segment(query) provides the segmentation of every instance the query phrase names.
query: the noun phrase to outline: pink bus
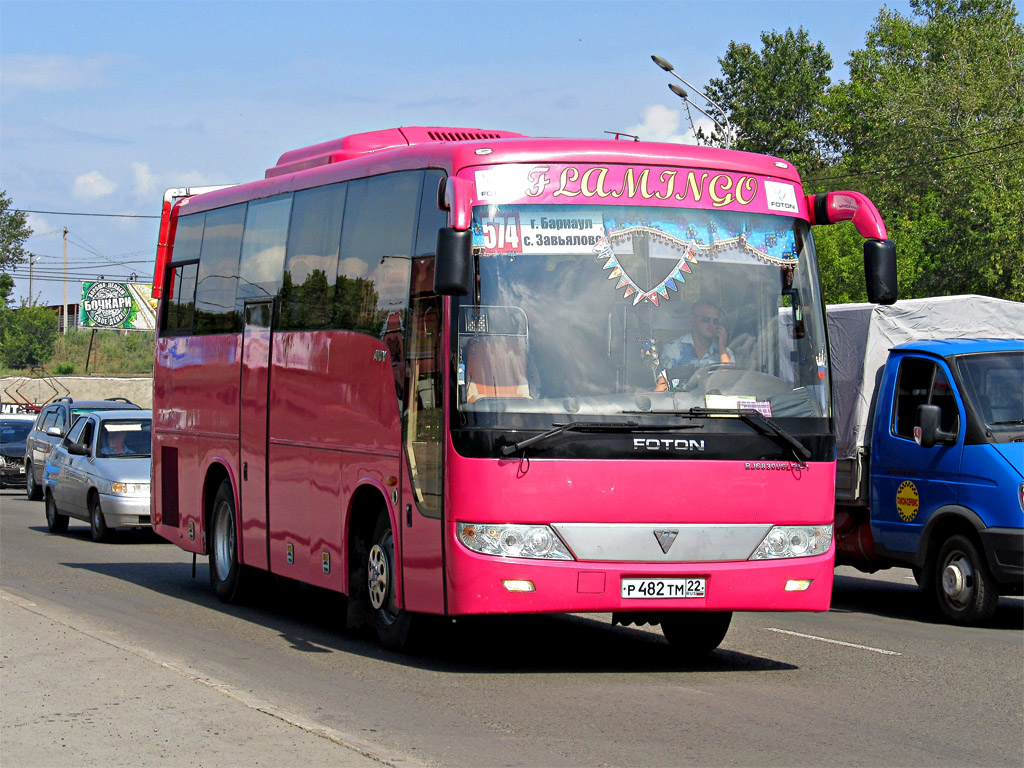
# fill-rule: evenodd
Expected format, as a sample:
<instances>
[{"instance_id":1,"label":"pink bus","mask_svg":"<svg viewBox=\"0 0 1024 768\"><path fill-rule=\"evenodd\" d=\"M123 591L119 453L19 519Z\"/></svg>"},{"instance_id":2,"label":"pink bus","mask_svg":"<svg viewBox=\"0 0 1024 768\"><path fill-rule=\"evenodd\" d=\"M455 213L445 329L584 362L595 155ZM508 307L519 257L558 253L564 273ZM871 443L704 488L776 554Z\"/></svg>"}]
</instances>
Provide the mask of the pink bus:
<instances>
[{"instance_id":1,"label":"pink bus","mask_svg":"<svg viewBox=\"0 0 1024 768\"><path fill-rule=\"evenodd\" d=\"M220 599L234 601L265 571L346 594L350 624L371 623L383 644L402 648L430 615L600 611L619 624L660 624L667 640L684 655L705 654L722 643L734 611L826 611L832 597L835 442L830 404L829 357L811 226L851 220L862 235L871 300L894 300L894 250L875 206L854 191L805 197L797 171L779 158L690 146L604 140L535 139L508 132L455 128L401 128L365 133L286 153L261 181L196 194L173 190L166 198L154 290L161 298L154 378L153 527L186 551L209 556L210 581Z\"/></svg>"}]
</instances>

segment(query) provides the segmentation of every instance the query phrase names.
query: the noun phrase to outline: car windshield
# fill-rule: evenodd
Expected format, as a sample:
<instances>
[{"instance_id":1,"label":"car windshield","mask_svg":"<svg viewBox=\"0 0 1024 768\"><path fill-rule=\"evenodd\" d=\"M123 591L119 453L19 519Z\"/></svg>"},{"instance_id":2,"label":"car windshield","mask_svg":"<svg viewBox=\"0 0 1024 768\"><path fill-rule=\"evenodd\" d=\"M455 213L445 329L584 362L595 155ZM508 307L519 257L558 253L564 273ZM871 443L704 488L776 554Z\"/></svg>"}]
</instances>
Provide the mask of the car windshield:
<instances>
[{"instance_id":1,"label":"car windshield","mask_svg":"<svg viewBox=\"0 0 1024 768\"><path fill-rule=\"evenodd\" d=\"M813 246L807 223L787 216L689 209L616 206L489 205L474 208L475 277L471 295L454 301L453 344L458 357L458 404L462 426L524 425L522 416L614 415L642 410L679 412L693 407L749 408L769 417L827 417L829 413L826 346Z\"/></svg>"},{"instance_id":2,"label":"car windshield","mask_svg":"<svg viewBox=\"0 0 1024 768\"><path fill-rule=\"evenodd\" d=\"M17 443L25 441L33 425L33 421L14 421L0 423L0 442L7 443Z\"/></svg>"},{"instance_id":3,"label":"car windshield","mask_svg":"<svg viewBox=\"0 0 1024 768\"><path fill-rule=\"evenodd\" d=\"M131 457L147 457L151 455L151 420L147 419L130 420L106 421L101 426L97 455L102 458Z\"/></svg>"}]
</instances>

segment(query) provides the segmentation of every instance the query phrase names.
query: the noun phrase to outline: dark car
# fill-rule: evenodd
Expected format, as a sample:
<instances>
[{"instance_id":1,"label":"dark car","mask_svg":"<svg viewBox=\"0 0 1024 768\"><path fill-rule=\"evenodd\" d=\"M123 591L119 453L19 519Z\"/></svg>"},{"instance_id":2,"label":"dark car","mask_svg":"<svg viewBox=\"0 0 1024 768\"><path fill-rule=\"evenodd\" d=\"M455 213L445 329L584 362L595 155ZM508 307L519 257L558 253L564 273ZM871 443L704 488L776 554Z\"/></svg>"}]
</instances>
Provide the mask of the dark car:
<instances>
[{"instance_id":1,"label":"dark car","mask_svg":"<svg viewBox=\"0 0 1024 768\"><path fill-rule=\"evenodd\" d=\"M26 440L36 418L32 415L3 414L0 418L0 488L24 485L25 481L24 459L26 447Z\"/></svg>"},{"instance_id":2,"label":"dark car","mask_svg":"<svg viewBox=\"0 0 1024 768\"><path fill-rule=\"evenodd\" d=\"M95 412L80 416L68 433L51 451L46 461L43 481L48 529L52 532L66 531L69 516L89 521L94 541L104 541L112 528L150 526L151 411L135 409Z\"/></svg>"},{"instance_id":3,"label":"dark car","mask_svg":"<svg viewBox=\"0 0 1024 768\"><path fill-rule=\"evenodd\" d=\"M74 400L69 397L62 397L48 404L42 408L26 441L24 464L26 483L26 494L29 500L42 500L42 482L46 459L50 451L67 433L77 417L84 413L120 409L140 409L138 406L123 398L113 398L101 400Z\"/></svg>"}]
</instances>

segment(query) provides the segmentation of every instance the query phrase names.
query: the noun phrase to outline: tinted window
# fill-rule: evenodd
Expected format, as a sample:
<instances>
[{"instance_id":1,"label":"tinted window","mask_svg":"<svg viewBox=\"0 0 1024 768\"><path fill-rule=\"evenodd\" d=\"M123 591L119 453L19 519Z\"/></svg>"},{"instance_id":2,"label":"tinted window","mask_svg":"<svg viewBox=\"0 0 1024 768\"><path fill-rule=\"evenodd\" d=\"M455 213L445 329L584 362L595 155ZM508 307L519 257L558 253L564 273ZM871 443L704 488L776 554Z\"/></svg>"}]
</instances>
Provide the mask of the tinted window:
<instances>
[{"instance_id":1,"label":"tinted window","mask_svg":"<svg viewBox=\"0 0 1024 768\"><path fill-rule=\"evenodd\" d=\"M407 301L412 252L423 172L395 173L350 183L337 274L334 327L354 330L380 337L393 325L395 330L401 328Z\"/></svg>"},{"instance_id":2,"label":"tinted window","mask_svg":"<svg viewBox=\"0 0 1024 768\"><path fill-rule=\"evenodd\" d=\"M436 170L427 170L424 175L423 189L421 197L419 220L415 251L415 256L435 255L438 230L447 226L447 213L438 209L437 202L437 196L439 181L446 176L443 172Z\"/></svg>"},{"instance_id":3,"label":"tinted window","mask_svg":"<svg viewBox=\"0 0 1024 768\"><path fill-rule=\"evenodd\" d=\"M165 332L169 334L191 333L194 318L195 296L198 262L192 262L187 264L174 264L170 266L168 279L165 284L169 287L164 296L165 313L163 321Z\"/></svg>"},{"instance_id":4,"label":"tinted window","mask_svg":"<svg viewBox=\"0 0 1024 768\"><path fill-rule=\"evenodd\" d=\"M176 262L181 262L199 258L205 222L206 214L200 213L180 217L176 226L172 259Z\"/></svg>"},{"instance_id":5,"label":"tinted window","mask_svg":"<svg viewBox=\"0 0 1024 768\"><path fill-rule=\"evenodd\" d=\"M282 282L288 230L293 198L289 195L250 202L246 216L239 272L239 282L237 288L237 299L240 305L244 299L274 297L280 292Z\"/></svg>"},{"instance_id":6,"label":"tinted window","mask_svg":"<svg viewBox=\"0 0 1024 768\"><path fill-rule=\"evenodd\" d=\"M75 424L71 430L68 433L65 439L65 443L80 442L82 438L82 434L88 421L87 419L80 419Z\"/></svg>"},{"instance_id":7,"label":"tinted window","mask_svg":"<svg viewBox=\"0 0 1024 768\"><path fill-rule=\"evenodd\" d=\"M11 442L23 442L27 436L32 427L32 422L26 421L15 421L13 422L4 422L0 427L0 442L8 443Z\"/></svg>"},{"instance_id":8,"label":"tinted window","mask_svg":"<svg viewBox=\"0 0 1024 768\"><path fill-rule=\"evenodd\" d=\"M955 431L958 423L958 409L949 380L944 370L933 361L921 358L909 357L901 361L895 405L893 431L896 435L910 439L914 438L914 428L917 422L917 408L921 405L929 404L939 406L941 415L939 428L948 432Z\"/></svg>"},{"instance_id":9,"label":"tinted window","mask_svg":"<svg viewBox=\"0 0 1024 768\"><path fill-rule=\"evenodd\" d=\"M207 212L196 285L195 312L195 333L229 332L236 329L235 312L235 295L246 205L242 204Z\"/></svg>"},{"instance_id":10,"label":"tinted window","mask_svg":"<svg viewBox=\"0 0 1024 768\"><path fill-rule=\"evenodd\" d=\"M302 191L295 194L288 240L284 277L281 292L281 328L286 329L323 328L331 326L334 285L336 277L341 228L345 205L346 185L337 184Z\"/></svg>"}]
</instances>

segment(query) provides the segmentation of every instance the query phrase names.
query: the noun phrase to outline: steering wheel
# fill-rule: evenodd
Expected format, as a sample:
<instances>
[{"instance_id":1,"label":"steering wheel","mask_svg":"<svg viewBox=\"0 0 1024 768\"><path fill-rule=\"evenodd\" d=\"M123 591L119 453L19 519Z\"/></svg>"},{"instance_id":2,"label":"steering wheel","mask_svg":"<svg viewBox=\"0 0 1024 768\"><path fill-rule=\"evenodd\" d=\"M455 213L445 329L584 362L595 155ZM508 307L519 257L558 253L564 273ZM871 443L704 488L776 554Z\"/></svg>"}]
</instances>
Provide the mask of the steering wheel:
<instances>
[{"instance_id":1,"label":"steering wheel","mask_svg":"<svg viewBox=\"0 0 1024 768\"><path fill-rule=\"evenodd\" d=\"M682 391L689 392L695 389L698 385L703 386L703 384L712 373L722 370L743 370L743 367L735 363L717 362L698 367L692 376L683 384L678 388Z\"/></svg>"}]
</instances>

